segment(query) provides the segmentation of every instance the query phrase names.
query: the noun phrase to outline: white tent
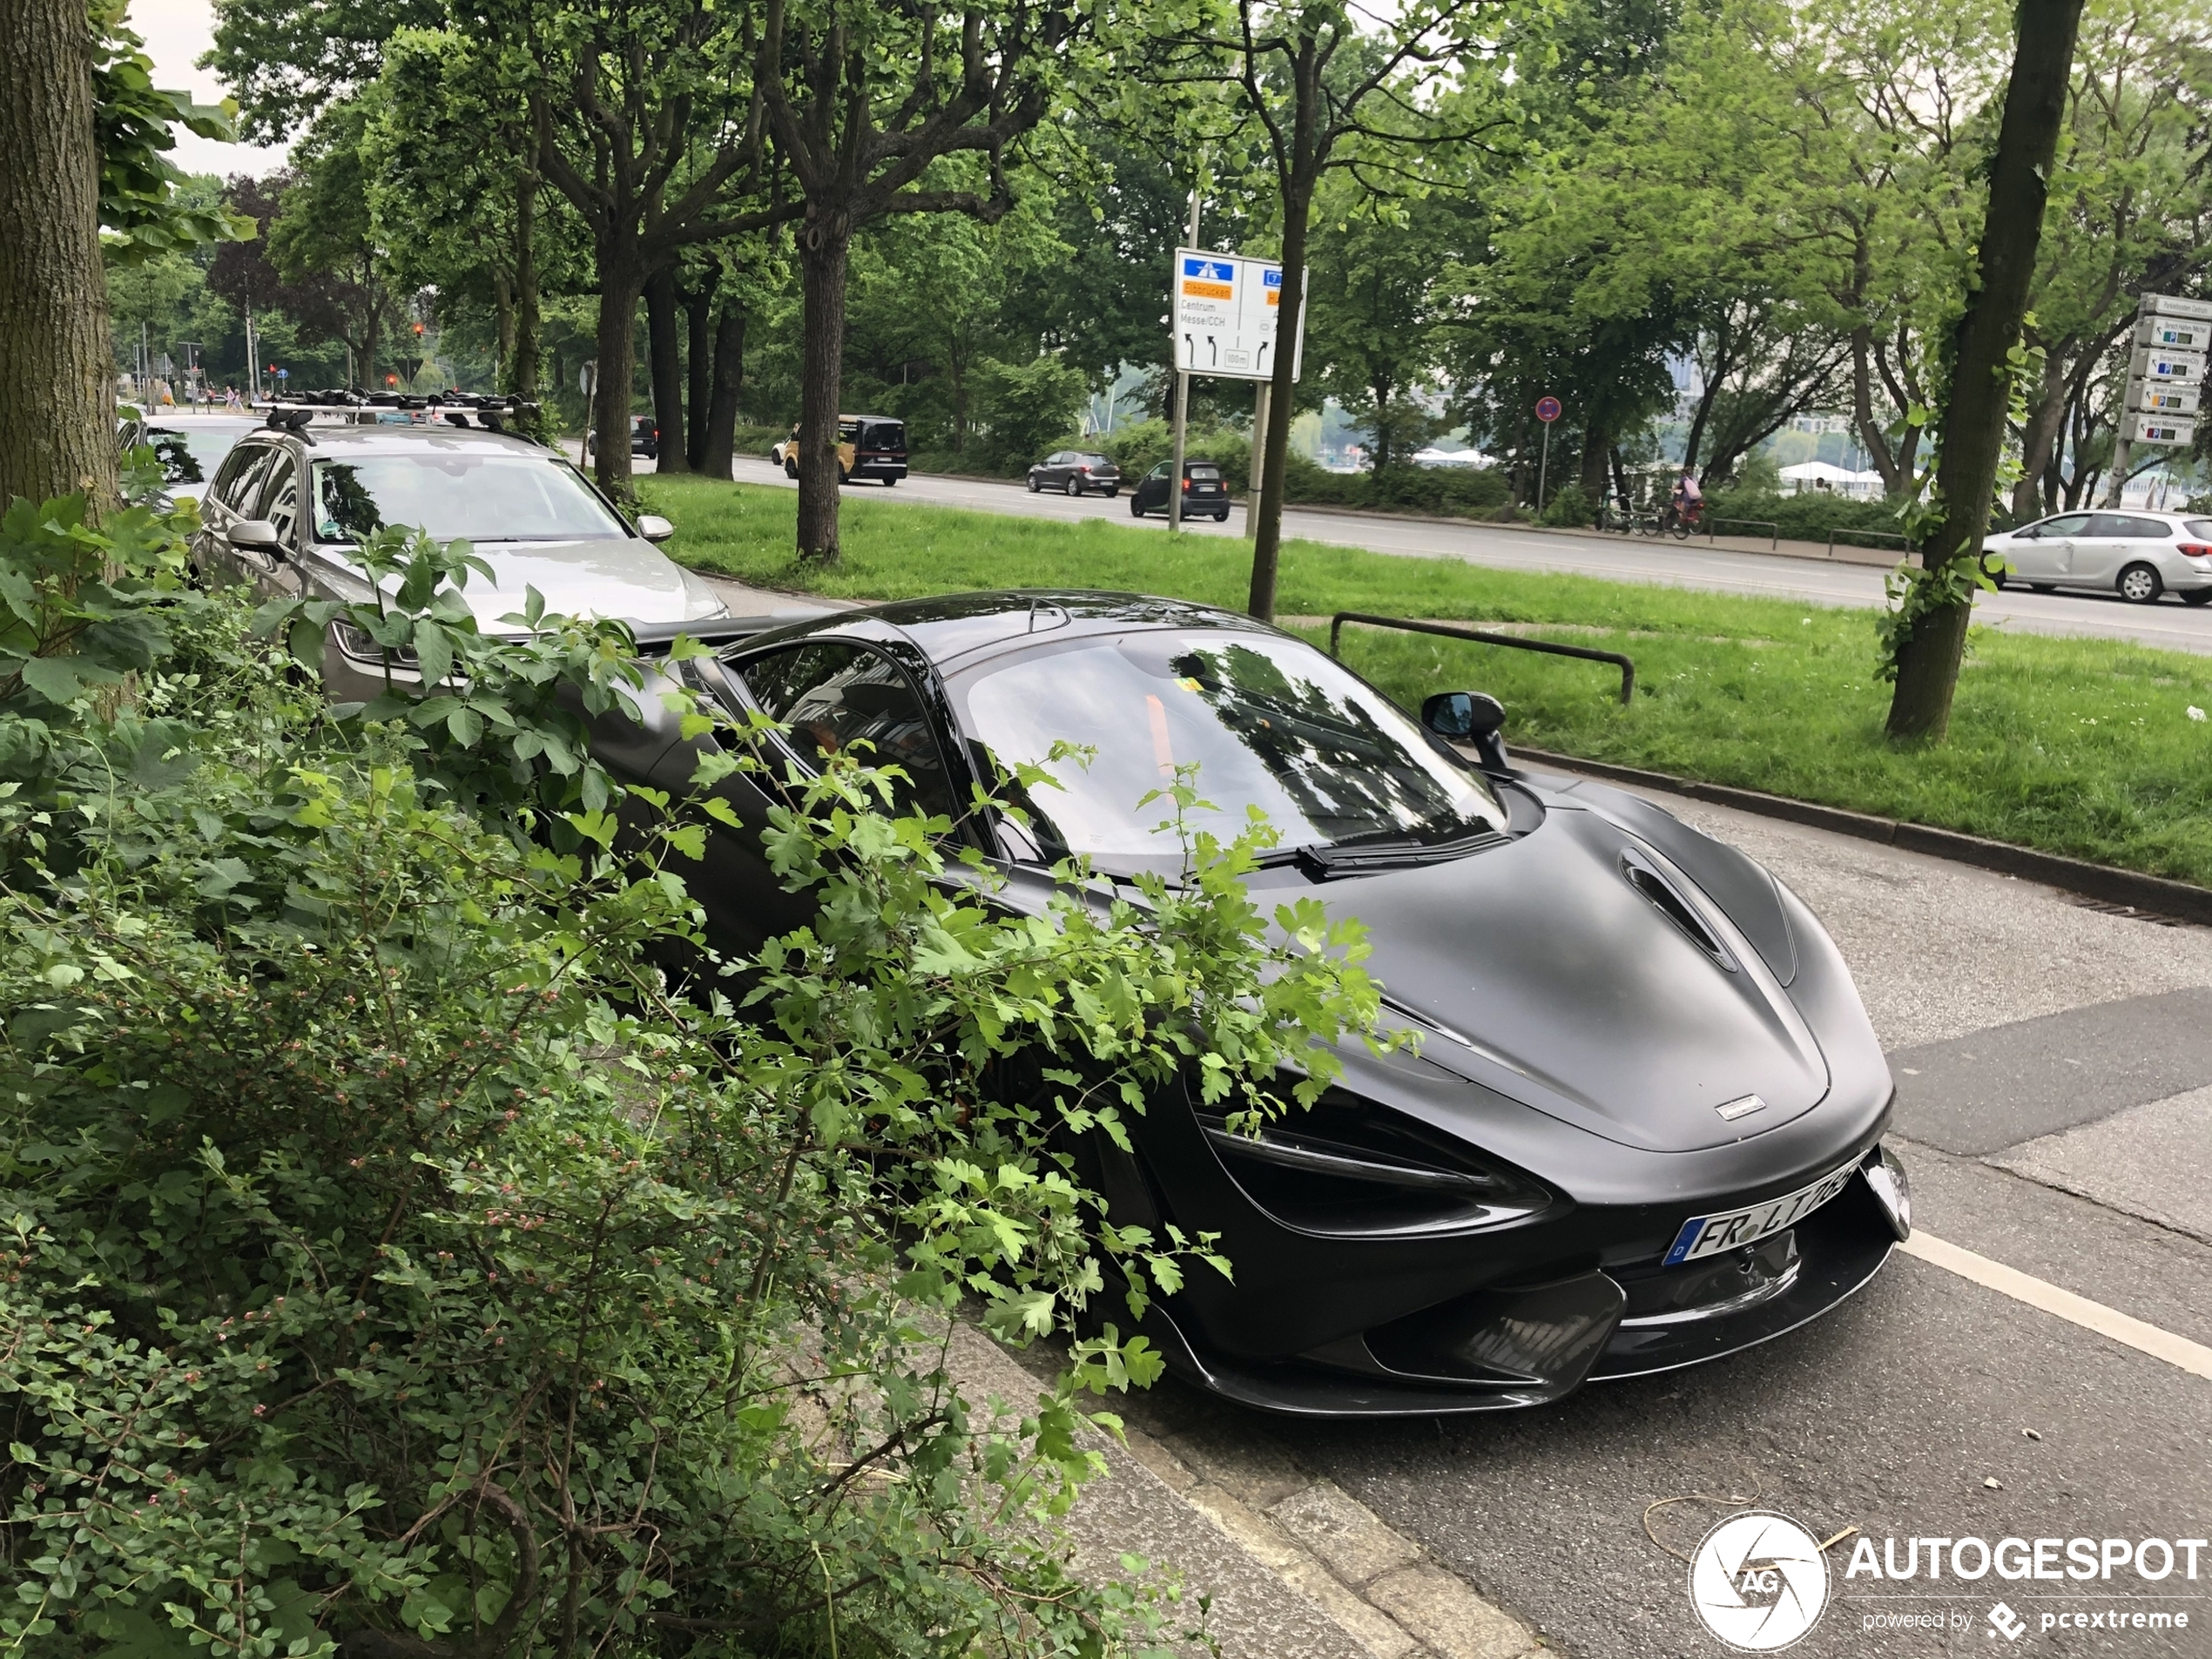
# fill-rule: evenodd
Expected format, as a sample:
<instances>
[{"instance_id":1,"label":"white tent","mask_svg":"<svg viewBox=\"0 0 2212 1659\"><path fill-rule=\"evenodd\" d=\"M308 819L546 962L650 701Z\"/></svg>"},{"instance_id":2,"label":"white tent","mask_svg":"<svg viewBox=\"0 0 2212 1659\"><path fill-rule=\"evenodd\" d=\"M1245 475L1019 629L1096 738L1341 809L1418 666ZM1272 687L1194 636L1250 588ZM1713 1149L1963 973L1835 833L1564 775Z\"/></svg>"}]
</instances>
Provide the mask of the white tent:
<instances>
[{"instance_id":1,"label":"white tent","mask_svg":"<svg viewBox=\"0 0 2212 1659\"><path fill-rule=\"evenodd\" d=\"M1819 489L1823 483L1832 492L1855 497L1878 498L1883 492L1883 476L1877 471L1854 471L1816 460L1780 469L1779 475L1790 493L1804 493Z\"/></svg>"},{"instance_id":2,"label":"white tent","mask_svg":"<svg viewBox=\"0 0 2212 1659\"><path fill-rule=\"evenodd\" d=\"M1494 464L1493 458L1472 448L1446 449L1431 447L1415 452L1411 458L1414 465L1434 467L1438 466L1485 468Z\"/></svg>"}]
</instances>

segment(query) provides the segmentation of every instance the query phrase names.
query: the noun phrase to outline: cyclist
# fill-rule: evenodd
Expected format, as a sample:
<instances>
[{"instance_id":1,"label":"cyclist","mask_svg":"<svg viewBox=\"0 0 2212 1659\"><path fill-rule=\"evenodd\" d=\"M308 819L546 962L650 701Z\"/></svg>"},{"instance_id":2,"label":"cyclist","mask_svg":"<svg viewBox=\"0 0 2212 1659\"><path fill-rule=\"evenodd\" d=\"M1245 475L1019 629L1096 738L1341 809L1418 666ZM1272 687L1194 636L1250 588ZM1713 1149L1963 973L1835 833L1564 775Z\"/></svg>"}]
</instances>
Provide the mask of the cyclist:
<instances>
[{"instance_id":1,"label":"cyclist","mask_svg":"<svg viewBox=\"0 0 2212 1659\"><path fill-rule=\"evenodd\" d=\"M1703 501L1702 488L1694 471L1686 467L1676 482L1672 493L1669 513L1672 525L1695 527L1702 514Z\"/></svg>"}]
</instances>

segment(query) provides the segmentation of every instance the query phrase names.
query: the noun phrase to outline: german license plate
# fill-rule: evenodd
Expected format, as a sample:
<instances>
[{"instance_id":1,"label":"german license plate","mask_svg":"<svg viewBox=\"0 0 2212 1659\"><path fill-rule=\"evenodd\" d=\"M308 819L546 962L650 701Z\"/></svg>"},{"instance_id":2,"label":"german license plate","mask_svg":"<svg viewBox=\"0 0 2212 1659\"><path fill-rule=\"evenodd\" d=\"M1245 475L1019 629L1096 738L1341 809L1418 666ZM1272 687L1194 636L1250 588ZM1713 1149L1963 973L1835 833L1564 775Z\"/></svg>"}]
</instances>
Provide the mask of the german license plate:
<instances>
[{"instance_id":1,"label":"german license plate","mask_svg":"<svg viewBox=\"0 0 2212 1659\"><path fill-rule=\"evenodd\" d=\"M1856 1160L1807 1186L1777 1198L1740 1210L1693 1217L1684 1223L1663 1260L1667 1266L1702 1258L1757 1242L1789 1227L1836 1197L1858 1171Z\"/></svg>"}]
</instances>

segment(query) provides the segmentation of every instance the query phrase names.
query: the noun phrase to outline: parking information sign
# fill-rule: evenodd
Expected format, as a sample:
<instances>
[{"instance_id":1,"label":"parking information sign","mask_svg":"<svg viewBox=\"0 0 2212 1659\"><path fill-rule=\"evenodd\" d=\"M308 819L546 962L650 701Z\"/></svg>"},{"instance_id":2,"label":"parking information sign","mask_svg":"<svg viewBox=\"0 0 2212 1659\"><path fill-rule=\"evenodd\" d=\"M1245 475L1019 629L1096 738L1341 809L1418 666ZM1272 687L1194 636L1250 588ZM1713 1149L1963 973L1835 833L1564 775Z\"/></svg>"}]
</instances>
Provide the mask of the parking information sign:
<instances>
[{"instance_id":1,"label":"parking information sign","mask_svg":"<svg viewBox=\"0 0 2212 1659\"><path fill-rule=\"evenodd\" d=\"M2212 340L2212 302L2187 297L2146 294L2139 306L2121 437L2127 443L2185 448L2192 443Z\"/></svg>"},{"instance_id":2,"label":"parking information sign","mask_svg":"<svg viewBox=\"0 0 2212 1659\"><path fill-rule=\"evenodd\" d=\"M1269 381L1274 373L1282 280L1279 263L1231 253L1178 248L1176 252L1172 280L1175 368L1180 371L1220 377ZM1302 367L1302 319L1299 339L1294 350L1293 379Z\"/></svg>"}]
</instances>

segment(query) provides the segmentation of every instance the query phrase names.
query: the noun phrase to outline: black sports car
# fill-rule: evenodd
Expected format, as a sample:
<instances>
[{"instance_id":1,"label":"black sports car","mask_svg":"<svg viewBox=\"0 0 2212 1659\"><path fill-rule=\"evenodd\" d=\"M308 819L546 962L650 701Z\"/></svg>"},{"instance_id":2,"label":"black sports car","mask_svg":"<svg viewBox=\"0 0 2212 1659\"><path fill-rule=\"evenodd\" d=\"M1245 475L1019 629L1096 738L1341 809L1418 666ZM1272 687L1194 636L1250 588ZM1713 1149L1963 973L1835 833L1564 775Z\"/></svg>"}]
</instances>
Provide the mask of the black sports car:
<instances>
[{"instance_id":1,"label":"black sports car","mask_svg":"<svg viewBox=\"0 0 2212 1659\"><path fill-rule=\"evenodd\" d=\"M1346 1046L1342 1086L1251 1140L1177 1098L1157 1100L1136 1125L1134 1156L1090 1146L1086 1173L1120 1217L1218 1232L1236 1282L1199 1274L1143 1326L1182 1376L1228 1397L1272 1410L1323 1415L1454 1413L1546 1403L1591 1379L1633 1376L1716 1358L1777 1336L1837 1305L1875 1274L1910 1224L1904 1170L1882 1146L1892 1078L1844 961L1811 912L1759 866L1642 799L1602 785L1512 767L1498 735L1503 711L1479 693L1440 694L1416 720L1313 645L1240 616L1169 600L1091 593L993 593L900 603L754 631L690 668L708 693L781 721L800 764L863 737L906 767L922 806L954 814L980 763L1044 762L1056 738L1093 746L1096 757L1033 806L1031 830L1007 819L976 829L1016 898L1049 886L1051 863L1073 851L1107 872L1178 868L1180 853L1136 804L1174 765L1197 761L1203 792L1236 825L1258 803L1283 833L1257 883L1311 891L1366 924L1389 1019L1422 1034L1417 1054ZM722 941L740 950L804 917L745 836L718 832L696 890ZM696 757L662 718L603 746L617 772L680 792Z\"/></svg>"}]
</instances>

